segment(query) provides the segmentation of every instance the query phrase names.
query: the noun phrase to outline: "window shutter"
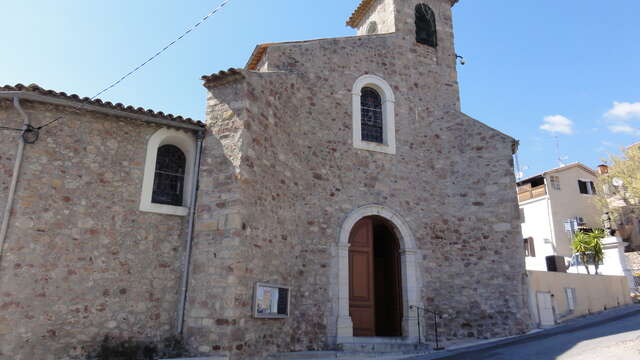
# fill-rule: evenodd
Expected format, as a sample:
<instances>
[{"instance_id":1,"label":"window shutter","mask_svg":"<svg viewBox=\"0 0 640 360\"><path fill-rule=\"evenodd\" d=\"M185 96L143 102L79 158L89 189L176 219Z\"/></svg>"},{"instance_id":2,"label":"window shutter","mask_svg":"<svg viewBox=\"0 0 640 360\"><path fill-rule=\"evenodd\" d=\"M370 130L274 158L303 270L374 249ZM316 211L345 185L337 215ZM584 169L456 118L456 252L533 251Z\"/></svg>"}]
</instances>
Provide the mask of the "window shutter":
<instances>
[{"instance_id":1,"label":"window shutter","mask_svg":"<svg viewBox=\"0 0 640 360\"><path fill-rule=\"evenodd\" d=\"M579 190L581 194L589 194L587 187L587 183L583 181L579 180L578 179Z\"/></svg>"}]
</instances>

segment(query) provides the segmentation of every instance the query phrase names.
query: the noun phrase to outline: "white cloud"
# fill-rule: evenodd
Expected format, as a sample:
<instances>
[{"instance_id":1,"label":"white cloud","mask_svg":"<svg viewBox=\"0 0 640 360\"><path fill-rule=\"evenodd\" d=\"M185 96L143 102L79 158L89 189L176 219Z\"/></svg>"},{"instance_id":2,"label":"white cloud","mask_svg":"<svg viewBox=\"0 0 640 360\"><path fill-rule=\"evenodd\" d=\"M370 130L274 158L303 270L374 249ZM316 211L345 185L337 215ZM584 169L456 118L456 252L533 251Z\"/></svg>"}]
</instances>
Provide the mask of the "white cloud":
<instances>
[{"instance_id":1,"label":"white cloud","mask_svg":"<svg viewBox=\"0 0 640 360\"><path fill-rule=\"evenodd\" d=\"M640 136L640 129L632 127L632 126L624 124L620 124L616 125L613 125L609 126L609 130L614 133L621 133L633 135Z\"/></svg>"},{"instance_id":2,"label":"white cloud","mask_svg":"<svg viewBox=\"0 0 640 360\"><path fill-rule=\"evenodd\" d=\"M606 118L621 119L626 120L634 118L640 119L640 102L633 103L623 102L619 102L615 101L613 106L605 115Z\"/></svg>"},{"instance_id":3,"label":"white cloud","mask_svg":"<svg viewBox=\"0 0 640 360\"><path fill-rule=\"evenodd\" d=\"M540 129L554 133L561 133L569 135L573 133L573 122L569 119L561 115L554 115L552 116L548 116L544 118L544 123L540 127Z\"/></svg>"}]
</instances>

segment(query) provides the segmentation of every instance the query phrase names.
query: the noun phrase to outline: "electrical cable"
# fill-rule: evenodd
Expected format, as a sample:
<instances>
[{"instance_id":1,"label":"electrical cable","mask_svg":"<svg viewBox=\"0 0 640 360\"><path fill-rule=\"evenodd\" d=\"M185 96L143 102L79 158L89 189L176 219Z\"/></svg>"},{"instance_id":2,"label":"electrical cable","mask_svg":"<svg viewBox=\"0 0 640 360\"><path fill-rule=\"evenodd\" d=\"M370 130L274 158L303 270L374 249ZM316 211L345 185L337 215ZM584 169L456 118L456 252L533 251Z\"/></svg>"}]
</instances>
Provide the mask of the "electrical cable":
<instances>
[{"instance_id":1,"label":"electrical cable","mask_svg":"<svg viewBox=\"0 0 640 360\"><path fill-rule=\"evenodd\" d=\"M159 56L180 40L193 31L212 16L218 12L228 4L232 0L225 0L221 3L199 21L193 25L178 37L165 46L145 61L123 76L90 98L91 100L95 100L99 96L117 86L127 78L135 73ZM45 124L38 127L31 127L28 131L36 134L36 140L38 131L64 118L61 116ZM0 126L0 130L15 131L25 132L28 130Z\"/></svg>"},{"instance_id":2,"label":"electrical cable","mask_svg":"<svg viewBox=\"0 0 640 360\"><path fill-rule=\"evenodd\" d=\"M198 22L192 26L181 35L145 61L135 68L110 85L105 88L92 97L91 100L93 100L102 94L108 91L136 72L163 53L170 47L190 33L194 30L209 18L223 8L231 0L225 0L208 14L204 17Z\"/></svg>"}]
</instances>

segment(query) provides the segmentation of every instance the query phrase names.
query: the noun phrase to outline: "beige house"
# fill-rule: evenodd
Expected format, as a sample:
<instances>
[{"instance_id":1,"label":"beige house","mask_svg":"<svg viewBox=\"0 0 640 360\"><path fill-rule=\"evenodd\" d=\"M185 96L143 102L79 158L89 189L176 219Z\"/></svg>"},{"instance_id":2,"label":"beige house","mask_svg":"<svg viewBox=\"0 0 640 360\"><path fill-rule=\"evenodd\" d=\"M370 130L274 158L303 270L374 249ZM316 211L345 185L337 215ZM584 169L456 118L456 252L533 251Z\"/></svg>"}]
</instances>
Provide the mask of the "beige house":
<instances>
[{"instance_id":1,"label":"beige house","mask_svg":"<svg viewBox=\"0 0 640 360\"><path fill-rule=\"evenodd\" d=\"M522 235L525 242L526 254L526 265L528 270L547 271L546 257L557 255L567 258L567 262L572 256L570 227L602 228L601 215L594 201L596 174L593 170L580 163L574 163L565 166L559 167L525 179L518 182L518 197L522 220Z\"/></svg>"}]
</instances>

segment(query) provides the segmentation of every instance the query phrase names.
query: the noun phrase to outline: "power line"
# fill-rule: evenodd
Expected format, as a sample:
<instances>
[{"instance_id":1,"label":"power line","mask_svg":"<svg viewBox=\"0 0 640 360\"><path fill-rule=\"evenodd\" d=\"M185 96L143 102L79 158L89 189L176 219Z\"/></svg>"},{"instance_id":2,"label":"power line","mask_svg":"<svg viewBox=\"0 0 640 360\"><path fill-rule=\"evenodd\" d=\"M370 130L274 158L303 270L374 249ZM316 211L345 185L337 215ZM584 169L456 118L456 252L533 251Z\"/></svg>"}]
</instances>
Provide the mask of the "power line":
<instances>
[{"instance_id":1,"label":"power line","mask_svg":"<svg viewBox=\"0 0 640 360\"><path fill-rule=\"evenodd\" d=\"M231 0L225 0L213 10L204 17L198 22L192 26L181 35L177 38L168 44L163 48L134 69L123 76L121 78L102 90L92 97L91 100L93 100L102 94L108 91L139 70L164 52L170 47L190 33L203 23L210 17L216 13L224 7Z\"/></svg>"},{"instance_id":2,"label":"power line","mask_svg":"<svg viewBox=\"0 0 640 360\"><path fill-rule=\"evenodd\" d=\"M225 0L221 3L199 21L189 28L177 38L169 43L164 47L138 66L90 98L91 100L95 100L97 97L118 85L127 78L135 73L159 56L180 40L193 31L212 16L218 12L228 4L231 0ZM61 116L45 124L38 127L32 127L31 131L36 132L64 118ZM21 129L8 127L0 126L0 130L25 132L25 129Z\"/></svg>"}]
</instances>

